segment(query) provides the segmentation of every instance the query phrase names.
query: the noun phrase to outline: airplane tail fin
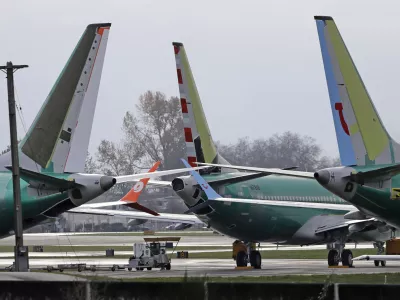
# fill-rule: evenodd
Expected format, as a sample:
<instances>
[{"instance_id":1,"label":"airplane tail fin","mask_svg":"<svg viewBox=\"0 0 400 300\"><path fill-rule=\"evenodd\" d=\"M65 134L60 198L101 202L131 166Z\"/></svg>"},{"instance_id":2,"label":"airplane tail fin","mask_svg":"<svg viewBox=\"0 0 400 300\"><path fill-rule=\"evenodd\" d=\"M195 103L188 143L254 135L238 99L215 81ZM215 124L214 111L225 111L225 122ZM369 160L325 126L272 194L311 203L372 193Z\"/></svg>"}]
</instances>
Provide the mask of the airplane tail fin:
<instances>
[{"instance_id":1,"label":"airplane tail fin","mask_svg":"<svg viewBox=\"0 0 400 300\"><path fill-rule=\"evenodd\" d=\"M95 108L110 27L110 23L88 25L53 87L25 137L19 144L21 168L38 169L40 165L42 171L62 173L67 172L83 172L88 148Z\"/></svg>"},{"instance_id":2,"label":"airplane tail fin","mask_svg":"<svg viewBox=\"0 0 400 300\"><path fill-rule=\"evenodd\" d=\"M327 83L341 161L342 165L346 166L357 165L361 166L368 165L390 164L400 162L400 147L398 143L392 139L386 130L373 103L334 21L331 17L319 16L315 17Z\"/></svg>"},{"instance_id":3,"label":"airplane tail fin","mask_svg":"<svg viewBox=\"0 0 400 300\"><path fill-rule=\"evenodd\" d=\"M189 164L193 167L197 166L194 162L201 162L210 163L219 161L228 164L228 162L220 155L218 153L209 128L202 105L200 98L184 47L182 43L173 42L175 56L180 96L181 106L183 117L185 141L186 141L187 157Z\"/></svg>"},{"instance_id":4,"label":"airplane tail fin","mask_svg":"<svg viewBox=\"0 0 400 300\"><path fill-rule=\"evenodd\" d=\"M160 214L138 203L138 200L140 195L146 186L150 178L144 178L139 180L133 187L121 200L121 201L126 203L126 206L128 206L137 210L145 212L156 216ZM154 165L148 172L148 173L155 172L158 168L161 162L159 161L154 164Z\"/></svg>"}]
</instances>

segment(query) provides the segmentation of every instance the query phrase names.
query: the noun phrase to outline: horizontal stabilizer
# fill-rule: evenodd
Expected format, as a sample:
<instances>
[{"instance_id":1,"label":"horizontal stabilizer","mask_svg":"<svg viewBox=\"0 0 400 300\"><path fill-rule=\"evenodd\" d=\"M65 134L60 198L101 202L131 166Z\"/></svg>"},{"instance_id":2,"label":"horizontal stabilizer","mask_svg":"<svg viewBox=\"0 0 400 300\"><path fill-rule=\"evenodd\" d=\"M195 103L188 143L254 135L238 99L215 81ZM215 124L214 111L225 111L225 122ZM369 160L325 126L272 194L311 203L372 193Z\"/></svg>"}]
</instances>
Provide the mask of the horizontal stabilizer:
<instances>
[{"instance_id":1,"label":"horizontal stabilizer","mask_svg":"<svg viewBox=\"0 0 400 300\"><path fill-rule=\"evenodd\" d=\"M32 187L44 189L49 190L56 190L63 191L75 188L80 185L74 182L76 181L71 181L54 177L40 173L20 168L20 178L29 183ZM11 171L12 167L7 165L6 168Z\"/></svg>"},{"instance_id":2,"label":"horizontal stabilizer","mask_svg":"<svg viewBox=\"0 0 400 300\"><path fill-rule=\"evenodd\" d=\"M372 182L380 180L387 180L400 173L400 164L396 164L390 166L372 170L364 172L357 172L359 173L349 175L350 180L354 182L362 185L366 182Z\"/></svg>"}]
</instances>

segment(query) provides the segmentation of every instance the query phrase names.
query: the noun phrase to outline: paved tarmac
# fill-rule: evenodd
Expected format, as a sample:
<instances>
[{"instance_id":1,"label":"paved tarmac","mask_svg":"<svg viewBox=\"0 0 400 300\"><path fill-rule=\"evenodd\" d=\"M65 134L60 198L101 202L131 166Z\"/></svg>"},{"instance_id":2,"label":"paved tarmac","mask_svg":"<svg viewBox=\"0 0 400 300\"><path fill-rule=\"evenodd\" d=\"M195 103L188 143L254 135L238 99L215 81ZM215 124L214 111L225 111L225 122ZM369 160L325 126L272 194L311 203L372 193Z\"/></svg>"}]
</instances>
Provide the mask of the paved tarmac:
<instances>
[{"instance_id":1,"label":"paved tarmac","mask_svg":"<svg viewBox=\"0 0 400 300\"><path fill-rule=\"evenodd\" d=\"M95 272L87 271L80 273L73 271L68 271L68 273L95 276L105 276L113 278L134 278L143 277L147 278L170 277L182 277L186 274L191 277L200 277L204 276L213 277L227 277L248 276L252 277L286 275L328 275L332 273L339 274L364 274L387 273L400 273L400 262L387 262L387 267L375 267L372 261L368 262L364 261L360 262L355 262L355 268L328 268L326 260L301 260L297 259L277 260L272 260L264 259L261 270L248 269L246 270L236 270L234 262L230 259L172 259L172 268L170 271L155 269L151 270L137 271L118 270L114 272L104 268ZM108 263L103 265L111 267L112 263L123 265L127 261L118 259L99 263ZM92 260L93 263L98 263L99 261Z\"/></svg>"},{"instance_id":2,"label":"paved tarmac","mask_svg":"<svg viewBox=\"0 0 400 300\"><path fill-rule=\"evenodd\" d=\"M313 260L291 259L279 260L263 259L262 270L256 270L252 269L240 270L235 269L235 264L233 260L229 259L172 259L172 269L169 271L156 269L150 270L138 271L118 270L112 273L111 268L114 264L122 266L127 264L127 259L99 259L93 258L81 260L74 258L68 258L36 259L30 259L30 266L31 270L42 268L51 265L55 267L59 264L86 263L88 268L91 265L96 265L99 270L95 272L87 271L80 273L73 270L66 270L67 273L94 276L107 276L113 278L163 277L183 277L187 271L187 276L196 277L206 276L210 277L263 276L290 275L328 275L332 273L339 274L364 274L387 273L400 273L400 262L387 262L387 267L375 267L372 261L358 261L354 263L355 268L328 268L326 260ZM13 259L0 259L0 267L3 268L12 264Z\"/></svg>"},{"instance_id":3,"label":"paved tarmac","mask_svg":"<svg viewBox=\"0 0 400 300\"><path fill-rule=\"evenodd\" d=\"M30 264L31 269L44 268L49 265L86 263L88 267L92 265L103 266L102 270L94 272L86 271L79 273L75 271L68 271L68 273L96 276L107 276L115 278L160 277L179 277L184 276L186 271L188 276L230 277L243 276L257 276L294 275L329 274L333 273L340 274L381 273L395 273L400 272L400 262L387 262L387 267L375 267L372 261L355 261L355 268L328 268L326 260L313 260L291 259L279 260L263 259L262 270L235 270L235 262L231 259L172 259L172 270L168 271L156 269L149 271L136 271L118 270L112 273L109 269L114 265L124 265L128 263L127 258L101 258L96 256L105 253L100 251L86 252L55 252L31 253ZM66 235L54 234L25 234L24 239L26 245L88 245L93 246L108 245L113 246L120 245L131 246L136 242L143 242L143 236L110 236L89 234L85 235L79 234ZM233 240L227 237L218 235L208 235L204 236L182 236L180 246L210 246L231 247ZM13 262L13 258L8 256L12 253L1 253L0 258L0 268L9 267ZM288 249L326 249L325 245L309 247L279 246L279 250ZM14 237L0 240L0 245L13 245ZM262 248L276 249L276 245L264 243ZM359 248L371 248L370 243L356 247ZM79 256L94 256L90 258L79 258ZM170 236L178 236L179 234L175 232ZM349 248L354 248L354 245L348 245ZM225 248L220 251L227 251ZM130 254L124 252L120 254Z\"/></svg>"}]
</instances>

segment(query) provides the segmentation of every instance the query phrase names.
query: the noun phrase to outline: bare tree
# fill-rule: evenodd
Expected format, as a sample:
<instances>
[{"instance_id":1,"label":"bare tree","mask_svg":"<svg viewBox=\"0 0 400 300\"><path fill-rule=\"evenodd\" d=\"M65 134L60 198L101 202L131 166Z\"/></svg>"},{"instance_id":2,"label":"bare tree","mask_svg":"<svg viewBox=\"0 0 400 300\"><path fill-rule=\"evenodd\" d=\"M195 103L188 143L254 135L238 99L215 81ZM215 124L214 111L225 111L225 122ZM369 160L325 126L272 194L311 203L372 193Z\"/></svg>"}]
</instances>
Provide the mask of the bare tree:
<instances>
[{"instance_id":1,"label":"bare tree","mask_svg":"<svg viewBox=\"0 0 400 300\"><path fill-rule=\"evenodd\" d=\"M90 174L96 173L97 171L97 165L95 159L91 156L89 152L87 152L87 156L85 161L85 165L84 172Z\"/></svg>"},{"instance_id":2,"label":"bare tree","mask_svg":"<svg viewBox=\"0 0 400 300\"><path fill-rule=\"evenodd\" d=\"M280 168L289 167L298 167L298 170L313 171L322 167L337 165L338 161L325 156L321 158L322 148L316 143L315 139L308 136L301 136L300 134L291 132L285 132L281 134L276 134L267 139L257 139L252 141L248 138L240 138L236 144L224 145L217 142L217 146L221 154L231 163L248 166L267 167L276 167Z\"/></svg>"},{"instance_id":3,"label":"bare tree","mask_svg":"<svg viewBox=\"0 0 400 300\"><path fill-rule=\"evenodd\" d=\"M179 99L175 97L167 98L165 94L158 92L149 91L140 96L136 114L128 111L124 117L122 126L123 136L119 144L104 139L98 147L97 159L103 171L108 174L113 174L120 175L134 172L135 170L149 168L154 162L158 161L162 162L160 169L169 169L181 166L178 158L185 157L185 146L183 134L183 122L180 110Z\"/></svg>"}]
</instances>

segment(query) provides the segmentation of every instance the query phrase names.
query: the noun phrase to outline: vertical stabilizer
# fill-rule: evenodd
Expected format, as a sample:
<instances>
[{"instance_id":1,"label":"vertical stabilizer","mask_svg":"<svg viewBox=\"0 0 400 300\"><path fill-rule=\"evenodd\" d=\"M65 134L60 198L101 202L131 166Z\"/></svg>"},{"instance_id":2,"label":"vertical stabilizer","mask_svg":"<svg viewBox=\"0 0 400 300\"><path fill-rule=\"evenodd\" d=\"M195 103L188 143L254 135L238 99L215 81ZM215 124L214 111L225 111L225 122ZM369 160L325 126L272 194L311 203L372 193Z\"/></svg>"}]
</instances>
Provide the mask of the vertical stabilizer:
<instances>
[{"instance_id":1,"label":"vertical stabilizer","mask_svg":"<svg viewBox=\"0 0 400 300\"><path fill-rule=\"evenodd\" d=\"M390 136L387 132L377 112L359 73L334 21L331 17L315 16L322 55L334 122L341 160L342 165L348 166L353 165L357 165L361 166L368 165L388 164L400 162L400 147Z\"/></svg>"},{"instance_id":2,"label":"vertical stabilizer","mask_svg":"<svg viewBox=\"0 0 400 300\"><path fill-rule=\"evenodd\" d=\"M111 23L104 24L89 24L86 29L58 78L25 137L20 143L21 159L21 166L29 169L41 167L42 171L57 172L83 172L92 126L93 119L106 49L109 31Z\"/></svg>"},{"instance_id":3,"label":"vertical stabilizer","mask_svg":"<svg viewBox=\"0 0 400 300\"><path fill-rule=\"evenodd\" d=\"M174 42L173 44L174 48L176 62L177 74L184 125L184 131L187 151L188 161L192 166L195 166L194 161L209 163L223 162L228 163L218 153L210 132L195 82L183 44Z\"/></svg>"}]
</instances>

